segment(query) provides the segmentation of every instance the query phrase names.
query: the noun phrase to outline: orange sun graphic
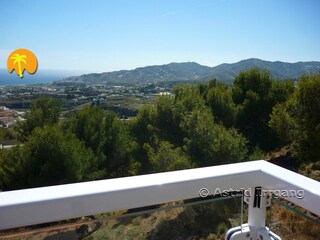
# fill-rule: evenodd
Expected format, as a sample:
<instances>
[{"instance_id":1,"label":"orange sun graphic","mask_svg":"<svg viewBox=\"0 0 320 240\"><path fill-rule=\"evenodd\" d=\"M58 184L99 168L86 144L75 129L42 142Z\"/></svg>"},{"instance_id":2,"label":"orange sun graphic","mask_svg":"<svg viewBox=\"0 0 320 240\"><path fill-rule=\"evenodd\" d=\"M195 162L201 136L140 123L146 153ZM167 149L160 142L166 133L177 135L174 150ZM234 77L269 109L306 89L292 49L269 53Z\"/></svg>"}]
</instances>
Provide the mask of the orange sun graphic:
<instances>
[{"instance_id":1,"label":"orange sun graphic","mask_svg":"<svg viewBox=\"0 0 320 240\"><path fill-rule=\"evenodd\" d=\"M7 60L7 66L8 70L10 73L14 70L15 70L17 74L21 79L23 76L23 72L26 70L29 74L33 74L36 72L38 65L37 59L35 55L30 51L26 49L20 49L14 50L9 56Z\"/></svg>"}]
</instances>

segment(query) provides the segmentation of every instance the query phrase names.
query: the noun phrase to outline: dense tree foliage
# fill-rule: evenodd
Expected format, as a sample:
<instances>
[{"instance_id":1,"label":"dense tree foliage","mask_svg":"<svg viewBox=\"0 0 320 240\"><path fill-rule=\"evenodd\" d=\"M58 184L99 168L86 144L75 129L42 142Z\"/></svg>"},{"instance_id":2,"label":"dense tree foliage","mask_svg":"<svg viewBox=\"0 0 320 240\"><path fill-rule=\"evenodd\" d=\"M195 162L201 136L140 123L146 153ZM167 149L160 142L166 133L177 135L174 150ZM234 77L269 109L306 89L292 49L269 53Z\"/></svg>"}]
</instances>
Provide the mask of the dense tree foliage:
<instances>
[{"instance_id":1,"label":"dense tree foliage","mask_svg":"<svg viewBox=\"0 0 320 240\"><path fill-rule=\"evenodd\" d=\"M176 170L192 168L194 166L195 166L191 161L188 155L184 152L182 148L180 147L175 148L174 145L166 141L160 141L159 146L156 147L156 149L152 148L149 144L144 144L144 148L146 151L151 164L151 170L154 172L162 172Z\"/></svg>"},{"instance_id":2,"label":"dense tree foliage","mask_svg":"<svg viewBox=\"0 0 320 240\"><path fill-rule=\"evenodd\" d=\"M230 88L227 86L223 84L213 84L215 85L209 83L209 89L207 95L207 101L213 113L214 118L216 122L221 122L224 126L229 127L234 126L235 120L237 113L236 105L234 103L232 97Z\"/></svg>"},{"instance_id":3,"label":"dense tree foliage","mask_svg":"<svg viewBox=\"0 0 320 240\"><path fill-rule=\"evenodd\" d=\"M26 117L25 121L21 121L16 128L19 135L20 140L25 141L35 128L39 127L43 127L46 125L52 125L58 122L62 108L62 104L59 100L48 98L43 97L36 100L32 103L31 111Z\"/></svg>"},{"instance_id":4,"label":"dense tree foliage","mask_svg":"<svg viewBox=\"0 0 320 240\"><path fill-rule=\"evenodd\" d=\"M275 148L280 144L273 130L267 125L270 119L270 115L275 104L285 101L294 89L293 81L282 81L280 82L272 80L270 74L266 71L262 72L258 69L252 69L246 72L242 72L236 77L232 91L232 95L234 102L238 108L236 123L236 127L248 138L251 146L257 146L264 150L271 150Z\"/></svg>"},{"instance_id":5,"label":"dense tree foliage","mask_svg":"<svg viewBox=\"0 0 320 240\"><path fill-rule=\"evenodd\" d=\"M210 109L196 109L187 115L181 125L187 134L184 140L191 158L200 166L206 166L243 161L245 158L247 153L246 144L246 140L234 129L227 130L226 128L219 124L215 124Z\"/></svg>"},{"instance_id":6,"label":"dense tree foliage","mask_svg":"<svg viewBox=\"0 0 320 240\"><path fill-rule=\"evenodd\" d=\"M320 156L319 138L320 134L320 74L302 76L296 88L293 81L274 81L268 72L254 69L237 75L233 86L228 86L214 79L197 85L179 85L174 87L173 95L159 96L154 104L141 107L136 117L128 121L122 120L113 112L105 111L98 106L87 106L67 115L65 119L59 120L61 109L60 102L52 99L42 98L34 101L30 112L26 116L26 120L17 124L16 130L24 144L11 149L0 151L0 188L11 189L117 177L154 172L168 171L244 161L263 157L264 152L286 145L291 145L301 159L318 160ZM0 135L1 139L14 138L15 134L12 130L1 130Z\"/></svg>"},{"instance_id":7,"label":"dense tree foliage","mask_svg":"<svg viewBox=\"0 0 320 240\"><path fill-rule=\"evenodd\" d=\"M291 144L294 149L301 159L319 161L320 155L320 77L320 73L318 74L304 75L301 77L295 93L291 95L287 101L281 104L276 105L272 112L271 119L269 123L271 126L281 139L284 144Z\"/></svg>"},{"instance_id":8,"label":"dense tree foliage","mask_svg":"<svg viewBox=\"0 0 320 240\"><path fill-rule=\"evenodd\" d=\"M136 174L140 166L139 162L135 160L137 148L137 144L131 134L130 127L126 122L122 121L117 118L113 118L113 121L109 120L109 125L106 125L106 143L104 147L104 151L107 156L108 160L106 166L109 172L109 176L114 177L119 177L128 175L128 173L132 174ZM114 117L109 115L110 118Z\"/></svg>"},{"instance_id":9,"label":"dense tree foliage","mask_svg":"<svg viewBox=\"0 0 320 240\"><path fill-rule=\"evenodd\" d=\"M85 143L87 147L91 148L96 154L101 152L103 146L105 142L105 138L104 119L104 114L103 110L99 109L99 108L86 106L78 112L71 118L65 123L67 129L74 133L77 137L79 139Z\"/></svg>"},{"instance_id":10,"label":"dense tree foliage","mask_svg":"<svg viewBox=\"0 0 320 240\"><path fill-rule=\"evenodd\" d=\"M83 143L72 134L68 132L63 132L58 126L49 126L49 125L42 128L36 128L29 137L22 147L15 147L15 149L6 151L6 157L3 162L7 175L3 185L8 185L8 187L29 187L42 186L80 181L84 179L87 174L89 174L92 167L93 159L93 154L91 150L86 148Z\"/></svg>"}]
</instances>

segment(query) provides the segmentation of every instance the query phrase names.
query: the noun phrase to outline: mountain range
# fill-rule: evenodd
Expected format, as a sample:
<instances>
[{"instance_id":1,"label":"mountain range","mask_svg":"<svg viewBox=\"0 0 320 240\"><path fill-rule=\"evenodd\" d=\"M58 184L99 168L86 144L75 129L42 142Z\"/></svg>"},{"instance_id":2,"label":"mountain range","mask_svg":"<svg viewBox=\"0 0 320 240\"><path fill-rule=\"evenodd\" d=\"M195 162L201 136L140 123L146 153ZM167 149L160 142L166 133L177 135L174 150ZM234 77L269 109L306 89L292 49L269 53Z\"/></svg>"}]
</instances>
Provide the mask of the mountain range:
<instances>
[{"instance_id":1,"label":"mountain range","mask_svg":"<svg viewBox=\"0 0 320 240\"><path fill-rule=\"evenodd\" d=\"M101 73L93 73L69 77L60 81L56 81L55 83L67 82L76 83L99 84L97 83L108 84L125 84L152 83L162 81L205 81L214 78L224 82L231 83L238 74L242 71L246 71L252 68L257 67L262 70L268 70L274 78L279 80L286 79L298 79L303 73L320 72L320 62L318 61L300 62L292 63L277 61L274 62L261 60L261 59L252 58L229 64L226 63L213 67L204 66L194 62L174 63L163 65L157 65L137 68L133 70L124 70Z\"/></svg>"}]
</instances>

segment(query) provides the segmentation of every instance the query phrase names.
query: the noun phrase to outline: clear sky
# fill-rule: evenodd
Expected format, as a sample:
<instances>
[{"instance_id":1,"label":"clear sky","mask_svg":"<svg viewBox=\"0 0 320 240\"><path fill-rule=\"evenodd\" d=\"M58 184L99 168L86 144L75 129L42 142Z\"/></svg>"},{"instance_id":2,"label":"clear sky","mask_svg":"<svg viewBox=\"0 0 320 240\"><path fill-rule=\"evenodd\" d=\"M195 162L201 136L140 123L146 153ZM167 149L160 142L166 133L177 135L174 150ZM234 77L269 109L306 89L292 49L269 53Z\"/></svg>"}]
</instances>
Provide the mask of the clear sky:
<instances>
[{"instance_id":1,"label":"clear sky","mask_svg":"<svg viewBox=\"0 0 320 240\"><path fill-rule=\"evenodd\" d=\"M5 68L7 58L12 50L19 48L28 48L37 55L40 69L68 69L99 72L133 68L142 66L178 62L194 61L207 66L214 66L225 62L230 63L253 57L273 61L277 60L290 62L305 61L320 61L320 0L157 0L29 0L1 0L0 5L0 68Z\"/></svg>"}]
</instances>

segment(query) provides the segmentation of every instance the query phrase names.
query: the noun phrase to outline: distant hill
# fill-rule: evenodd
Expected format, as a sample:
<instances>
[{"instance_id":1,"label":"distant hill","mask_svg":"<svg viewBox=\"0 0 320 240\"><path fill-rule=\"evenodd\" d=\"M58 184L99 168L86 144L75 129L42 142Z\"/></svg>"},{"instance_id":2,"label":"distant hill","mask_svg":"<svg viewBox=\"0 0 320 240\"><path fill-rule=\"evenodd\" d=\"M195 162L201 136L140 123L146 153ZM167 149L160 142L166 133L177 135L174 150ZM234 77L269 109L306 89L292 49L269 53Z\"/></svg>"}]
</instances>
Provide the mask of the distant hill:
<instances>
[{"instance_id":1,"label":"distant hill","mask_svg":"<svg viewBox=\"0 0 320 240\"><path fill-rule=\"evenodd\" d=\"M273 62L252 58L251 59L243 60L236 63L228 64L224 63L215 67L207 67L194 62L176 63L172 63L164 65L159 65L143 67L132 70L125 70L102 73L93 73L70 77L60 81L56 81L55 83L67 82L74 83L82 83L95 84L99 83L110 84L125 84L148 83L163 81L203 81L215 78L225 82L232 82L239 72L248 70L254 67L270 71L273 77L280 80L283 79L298 79L303 73L316 72L320 72L320 62L310 61L312 62L304 62L290 63L277 61Z\"/></svg>"},{"instance_id":2,"label":"distant hill","mask_svg":"<svg viewBox=\"0 0 320 240\"><path fill-rule=\"evenodd\" d=\"M274 78L281 80L282 79L298 79L301 75L305 73L316 72L320 72L320 62L312 61L308 62L304 62L290 63L278 61L273 62L269 61L266 61L254 58L250 58L252 59L243 60L236 63L230 64L222 64L212 68L208 74L204 76L205 80L214 77L223 81L232 81L238 75L240 71L246 71L254 67L257 67L263 70L268 70Z\"/></svg>"},{"instance_id":3,"label":"distant hill","mask_svg":"<svg viewBox=\"0 0 320 240\"><path fill-rule=\"evenodd\" d=\"M172 63L164 65L159 65L143 67L132 70L124 70L111 72L101 73L102 74L92 73L79 76L70 77L61 81L74 82L97 83L122 84L141 83L145 83L163 81L178 81L199 80L212 69L193 62L187 62L185 63Z\"/></svg>"}]
</instances>

